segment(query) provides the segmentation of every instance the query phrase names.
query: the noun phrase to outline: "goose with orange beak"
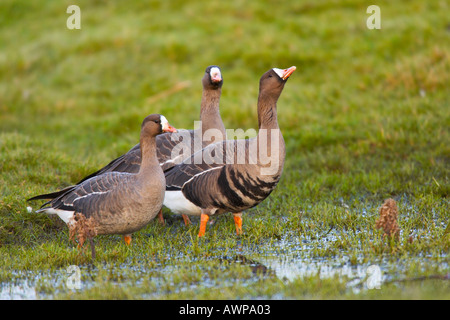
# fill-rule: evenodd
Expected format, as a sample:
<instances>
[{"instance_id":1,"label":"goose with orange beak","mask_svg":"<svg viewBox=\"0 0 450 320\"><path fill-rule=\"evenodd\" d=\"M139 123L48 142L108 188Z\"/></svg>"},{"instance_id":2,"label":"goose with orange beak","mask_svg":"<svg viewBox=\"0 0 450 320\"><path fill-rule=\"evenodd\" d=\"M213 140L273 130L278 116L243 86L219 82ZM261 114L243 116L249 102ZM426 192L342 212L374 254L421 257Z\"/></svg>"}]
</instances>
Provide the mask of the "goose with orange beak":
<instances>
[{"instance_id":1,"label":"goose with orange beak","mask_svg":"<svg viewBox=\"0 0 450 320\"><path fill-rule=\"evenodd\" d=\"M237 235L242 234L242 212L257 205L269 196L280 180L284 165L285 153L285 144L277 120L277 101L287 81L297 67L294 66L286 69L272 68L261 76L259 84L259 93L257 105L258 110L259 130L257 137L244 140L227 140L209 145L202 150L204 156L201 163L196 162L194 156L165 172L166 182L166 193L164 205L175 213L200 216L200 228L198 236L204 237L207 223L211 216L228 212L233 214ZM255 156L249 150L257 150L265 142L267 154L274 155L272 171L265 170L267 166L259 153ZM251 159L257 160L250 163L235 163L228 161L234 159ZM215 154L214 159L206 157L211 154ZM275 138L268 137L273 133Z\"/></svg>"},{"instance_id":2,"label":"goose with orange beak","mask_svg":"<svg viewBox=\"0 0 450 320\"><path fill-rule=\"evenodd\" d=\"M56 198L44 204L38 212L58 215L70 228L74 228L80 220L80 215L86 219L91 219L90 225L92 230L88 230L88 238L101 234L119 234L124 236L125 242L129 245L131 241L131 234L146 226L151 220L155 218L162 207L165 193L165 178L157 157L156 148L156 137L165 132L176 132L175 128L171 126L163 115L153 114L146 117L142 123L140 135L141 155L141 161L138 173L108 172L91 178L78 185L68 188Z\"/></svg>"}]
</instances>

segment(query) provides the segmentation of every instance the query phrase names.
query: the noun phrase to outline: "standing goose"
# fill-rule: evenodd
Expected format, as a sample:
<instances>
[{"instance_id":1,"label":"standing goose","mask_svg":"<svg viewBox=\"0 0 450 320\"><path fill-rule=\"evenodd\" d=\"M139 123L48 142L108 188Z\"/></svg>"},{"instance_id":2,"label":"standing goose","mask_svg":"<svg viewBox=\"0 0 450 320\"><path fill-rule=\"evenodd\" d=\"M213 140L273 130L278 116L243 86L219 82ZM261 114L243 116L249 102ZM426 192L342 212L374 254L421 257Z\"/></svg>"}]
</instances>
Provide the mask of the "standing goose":
<instances>
[{"instance_id":1,"label":"standing goose","mask_svg":"<svg viewBox=\"0 0 450 320\"><path fill-rule=\"evenodd\" d=\"M164 132L175 132L174 128L170 126L165 117L158 114L153 114L146 117L142 123L140 136L141 154L142 161L137 173L108 172L91 178L71 188L66 188L65 192L47 203L37 212L43 212L49 214L56 214L71 228L76 227L81 214L83 219L89 219L93 228L91 234L95 235L106 234L123 234L125 242L129 245L131 241L131 234L139 230L149 223L158 213L162 206L165 192L165 178L156 156L156 136Z\"/></svg>"},{"instance_id":2,"label":"standing goose","mask_svg":"<svg viewBox=\"0 0 450 320\"><path fill-rule=\"evenodd\" d=\"M212 64L206 68L202 81L203 89L201 101L200 119L202 124L201 129L193 130L181 130L180 135L188 134L191 143L188 147L189 152L183 154L179 157L178 162L190 157L195 150L194 139L198 141L202 141L201 149L211 143L221 141L226 138L226 131L220 115L219 105L223 80L220 68ZM95 176L108 172L122 172L135 173L139 171L141 161L140 144L137 144L125 154L111 161L108 165L84 178L76 184L79 184ZM176 164L173 158L172 152L179 143L184 143L173 139L171 133L168 133L157 136L156 141L156 148L158 161L164 170ZM56 192L36 196L27 200L53 199L59 196L68 190L73 189L71 186ZM217 134L214 141L203 141L202 138L207 130L215 129ZM183 218L186 224L190 223L189 218L183 214ZM160 223L164 221L161 210L159 214Z\"/></svg>"},{"instance_id":3,"label":"standing goose","mask_svg":"<svg viewBox=\"0 0 450 320\"><path fill-rule=\"evenodd\" d=\"M260 80L258 102L258 113L259 131L257 137L245 140L228 140L209 145L202 150L202 161L199 165L193 162L194 155L190 159L165 171L166 181L166 192L164 205L174 212L191 215L200 215L200 230L198 236L202 237L205 233L207 220L212 215L228 212L233 212L237 235L242 234L242 211L255 206L265 199L272 192L279 181L283 170L285 154L285 144L277 122L277 101L289 76L296 70L294 66L287 69L274 68L264 73ZM270 153L270 164L266 159Z\"/></svg>"}]
</instances>

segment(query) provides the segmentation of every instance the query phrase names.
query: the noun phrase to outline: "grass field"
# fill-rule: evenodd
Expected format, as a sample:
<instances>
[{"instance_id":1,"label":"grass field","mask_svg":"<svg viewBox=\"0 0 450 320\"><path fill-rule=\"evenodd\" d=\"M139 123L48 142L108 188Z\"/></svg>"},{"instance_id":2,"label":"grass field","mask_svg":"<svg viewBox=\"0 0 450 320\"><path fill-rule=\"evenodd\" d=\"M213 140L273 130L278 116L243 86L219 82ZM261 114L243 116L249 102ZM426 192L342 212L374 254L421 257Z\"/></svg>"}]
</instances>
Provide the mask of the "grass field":
<instances>
[{"instance_id":1,"label":"grass field","mask_svg":"<svg viewBox=\"0 0 450 320\"><path fill-rule=\"evenodd\" d=\"M1 0L0 13L0 299L414 299L450 299L449 263L450 119L450 36L449 3L445 1L331 1L209 1L65 1ZM185 227L181 218L165 210L166 227L154 222L134 235L132 247L126 247L119 235L96 237L97 259L92 261L88 250L81 252L69 241L67 227L56 218L27 212L27 205L37 209L40 203L27 203L26 198L66 187L108 163L138 142L141 120L150 113L163 113L176 128L192 128L199 115L203 70L212 63L221 66L224 81L220 112L227 128L257 128L256 103L259 77L270 68L297 66L278 103L278 120L286 142L286 163L281 181L269 198L244 214L244 236L236 237L231 214L218 217L202 239L197 239L198 223ZM381 204L389 197L398 201L400 238L389 241L375 225ZM81 30L68 30L66 8L73 3L81 7ZM381 30L366 28L367 6L374 3L381 8ZM81 289L69 289L67 269L71 264L81 268ZM382 273L379 289L370 289L371 266Z\"/></svg>"}]
</instances>

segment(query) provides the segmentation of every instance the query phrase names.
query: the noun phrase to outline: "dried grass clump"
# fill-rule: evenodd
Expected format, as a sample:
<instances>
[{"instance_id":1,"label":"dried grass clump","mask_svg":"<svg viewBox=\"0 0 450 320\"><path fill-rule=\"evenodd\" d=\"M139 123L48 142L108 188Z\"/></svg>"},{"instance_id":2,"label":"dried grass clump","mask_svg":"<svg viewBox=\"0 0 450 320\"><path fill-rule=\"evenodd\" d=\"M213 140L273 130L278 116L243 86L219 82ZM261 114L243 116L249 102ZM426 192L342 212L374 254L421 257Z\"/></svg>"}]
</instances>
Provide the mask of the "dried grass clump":
<instances>
[{"instance_id":1,"label":"dried grass clump","mask_svg":"<svg viewBox=\"0 0 450 320\"><path fill-rule=\"evenodd\" d=\"M96 222L92 217L88 218L84 215L80 213L76 213L74 216L74 222L69 227L69 239L75 243L78 239L78 248L82 248L87 238L90 242L91 250L93 260L95 257L95 250L92 238L97 235L96 226Z\"/></svg>"},{"instance_id":2,"label":"dried grass clump","mask_svg":"<svg viewBox=\"0 0 450 320\"><path fill-rule=\"evenodd\" d=\"M395 200L391 199L387 199L384 203L380 209L380 218L376 222L376 228L382 228L384 231L384 236L393 237L398 240L400 230L397 222L398 214L398 209Z\"/></svg>"}]
</instances>

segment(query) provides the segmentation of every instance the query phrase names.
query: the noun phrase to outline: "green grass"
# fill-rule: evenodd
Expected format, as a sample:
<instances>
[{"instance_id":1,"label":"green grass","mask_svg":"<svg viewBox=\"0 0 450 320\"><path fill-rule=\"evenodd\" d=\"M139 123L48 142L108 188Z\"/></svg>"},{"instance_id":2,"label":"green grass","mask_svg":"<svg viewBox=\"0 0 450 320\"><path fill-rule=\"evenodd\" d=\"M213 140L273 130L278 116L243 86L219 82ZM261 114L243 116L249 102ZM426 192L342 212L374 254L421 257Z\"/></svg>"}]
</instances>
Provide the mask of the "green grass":
<instances>
[{"instance_id":1,"label":"green grass","mask_svg":"<svg viewBox=\"0 0 450 320\"><path fill-rule=\"evenodd\" d=\"M12 292L36 299L349 299L449 299L449 246L450 96L448 92L450 69L448 5L443 1L380 1L382 30L366 29L366 1L291 1L281 5L272 1L245 2L156 1L137 3L114 1L76 1L82 12L81 30L66 29L68 1L48 1L2 0L0 8L0 297L15 298ZM92 262L88 250L80 253L68 239L68 230L58 219L28 212L26 198L70 185L126 151L138 141L141 120L150 113L163 113L176 128L192 128L199 115L203 69L212 64L221 66L224 79L221 112L226 128L257 128L256 102L259 76L272 67L298 66L278 102L278 118L287 146L285 170L279 186L266 201L244 214L244 236L237 238L230 214L218 217L203 239L197 239L198 224L185 228L181 219L165 211L168 223L163 227L154 222L134 235L132 247L126 247L118 235L96 237L97 259ZM398 202L400 234L399 241L387 241L375 226L380 205L390 196ZM66 268L73 264L81 267L82 290L69 290L66 285ZM368 266L379 266L384 279L380 289L367 289ZM28 283L31 294L19 288Z\"/></svg>"}]
</instances>

